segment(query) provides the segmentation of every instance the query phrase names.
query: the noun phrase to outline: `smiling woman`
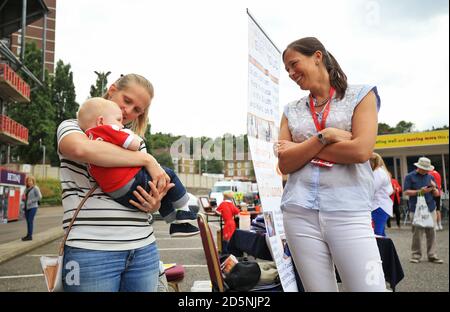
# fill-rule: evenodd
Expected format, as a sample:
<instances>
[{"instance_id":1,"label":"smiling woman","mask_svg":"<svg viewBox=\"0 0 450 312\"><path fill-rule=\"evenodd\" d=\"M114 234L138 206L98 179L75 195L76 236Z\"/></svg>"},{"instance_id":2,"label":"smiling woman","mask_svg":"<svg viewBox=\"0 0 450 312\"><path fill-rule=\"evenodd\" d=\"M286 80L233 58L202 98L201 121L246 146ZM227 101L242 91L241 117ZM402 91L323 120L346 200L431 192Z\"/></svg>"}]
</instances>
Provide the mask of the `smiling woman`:
<instances>
[{"instance_id":1,"label":"smiling woman","mask_svg":"<svg viewBox=\"0 0 450 312\"><path fill-rule=\"evenodd\" d=\"M131 127L136 129L135 133L141 136L144 136L148 121L148 115L150 104L150 102L154 96L154 90L152 85L148 80L141 76L136 74L129 74L127 75L121 75L121 77L112 84L108 91L104 96L104 98L111 100L118 104L123 113L123 124L131 124ZM128 88L133 84L133 89Z\"/></svg>"},{"instance_id":2,"label":"smiling woman","mask_svg":"<svg viewBox=\"0 0 450 312\"><path fill-rule=\"evenodd\" d=\"M126 207L113 200L104 190L98 189L88 199L84 207L80 211L64 247L64 268L63 272L64 290L76 292L91 291L156 291L159 272L159 255L148 214L160 208L162 198L171 187L167 186L160 189L153 187L150 193L139 187L136 192L138 201L131 203L135 208ZM74 213L75 209L97 182L91 176L86 163L104 167L145 167L152 171L153 182L157 186L160 179L165 179L163 170L152 156L146 153L145 143L138 144L139 152L126 149L107 142L89 139L82 130L77 120L64 120L58 127L57 136L58 148L61 165L60 176L62 188L62 201L64 209L63 228L66 229ZM101 100L117 106L116 112L123 115L124 122L136 132L144 133L147 126L148 110L153 94L153 89L149 81L140 75L130 74L122 77L111 86L105 96L112 101ZM79 283L74 283L70 277L77 273ZM72 263L77 263L78 270L73 269ZM126 268L117 263L127 263Z\"/></svg>"},{"instance_id":3,"label":"smiling woman","mask_svg":"<svg viewBox=\"0 0 450 312\"><path fill-rule=\"evenodd\" d=\"M286 105L280 127L280 138L277 148L280 170L289 177L283 192L281 203L285 233L292 256L306 291L338 291L333 263L337 268L347 291L385 291L384 277L377 245L371 225L370 204L374 191L372 170L368 161L374 147L377 130L377 107L380 103L376 86L347 85L347 78L336 60L317 38L306 37L289 44L283 53L283 61L290 78L303 90L309 90L309 95Z\"/></svg>"}]
</instances>

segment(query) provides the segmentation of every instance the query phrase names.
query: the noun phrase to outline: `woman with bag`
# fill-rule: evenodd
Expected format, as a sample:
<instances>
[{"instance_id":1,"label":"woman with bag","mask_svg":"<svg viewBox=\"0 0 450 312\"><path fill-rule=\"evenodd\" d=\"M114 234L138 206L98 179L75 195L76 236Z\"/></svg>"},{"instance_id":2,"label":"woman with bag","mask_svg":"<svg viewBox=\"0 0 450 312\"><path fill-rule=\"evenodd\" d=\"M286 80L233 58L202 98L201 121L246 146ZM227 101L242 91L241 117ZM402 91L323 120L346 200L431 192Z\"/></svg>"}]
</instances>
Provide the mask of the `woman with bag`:
<instances>
[{"instance_id":1,"label":"woman with bag","mask_svg":"<svg viewBox=\"0 0 450 312\"><path fill-rule=\"evenodd\" d=\"M130 151L116 145L96 140L90 140L80 128L76 119L62 121L57 130L58 151L61 163L60 175L62 187L62 197L64 209L63 228L67 229L75 210L96 183L87 171L86 163L107 167L133 166L146 168L154 181L149 183L152 191L148 193L139 186L134 193L139 202L130 201L138 210L122 206L98 188L81 208L67 239L64 249L64 254L62 278L65 291L79 292L92 291L156 291L159 277L159 255L152 226L149 222L149 215L160 208L161 199L174 184L168 183L168 177L153 157L147 153L144 142L138 152ZM129 74L119 78L109 88L104 97L116 103L122 110L124 124L130 127L136 134L143 136L147 128L149 106L154 94L152 84L145 78L136 74Z\"/></svg>"},{"instance_id":2,"label":"woman with bag","mask_svg":"<svg viewBox=\"0 0 450 312\"><path fill-rule=\"evenodd\" d=\"M414 163L416 170L412 171L405 177L404 186L403 188L405 195L409 196L409 203L410 219L414 221L414 215L416 211L416 207L421 202L424 204L420 206L427 206L433 220L435 220L436 212L436 204L433 196L438 196L438 191L434 179L431 175L427 174L434 169L429 158L424 157L420 157L418 162ZM443 264L443 260L438 258L436 251L436 235L434 226L428 227L417 226L413 224L412 228L413 233L411 249L412 255L410 261L412 263L418 263L421 261L422 253L421 248L423 235L426 234L427 254L429 263Z\"/></svg>"},{"instance_id":3,"label":"woman with bag","mask_svg":"<svg viewBox=\"0 0 450 312\"><path fill-rule=\"evenodd\" d=\"M348 85L346 76L336 60L317 38L307 37L293 42L283 51L283 61L290 78L303 90L309 90L308 95L285 106L280 128L280 136L276 148L279 158L279 167L282 173L290 174L282 195L281 206L286 237L294 262L306 291L338 291L335 272L335 265L347 291L387 291L379 252L371 223L371 199L374 193L373 174L369 161L376 141L377 129L377 109L381 105L376 86L364 85Z\"/></svg>"},{"instance_id":4,"label":"woman with bag","mask_svg":"<svg viewBox=\"0 0 450 312\"><path fill-rule=\"evenodd\" d=\"M26 184L24 203L25 216L27 224L27 235L24 237L22 237L22 241L28 241L32 240L34 220L39 205L39 201L43 198L42 197L39 187L36 185L36 181L34 176L28 175L25 180Z\"/></svg>"}]
</instances>

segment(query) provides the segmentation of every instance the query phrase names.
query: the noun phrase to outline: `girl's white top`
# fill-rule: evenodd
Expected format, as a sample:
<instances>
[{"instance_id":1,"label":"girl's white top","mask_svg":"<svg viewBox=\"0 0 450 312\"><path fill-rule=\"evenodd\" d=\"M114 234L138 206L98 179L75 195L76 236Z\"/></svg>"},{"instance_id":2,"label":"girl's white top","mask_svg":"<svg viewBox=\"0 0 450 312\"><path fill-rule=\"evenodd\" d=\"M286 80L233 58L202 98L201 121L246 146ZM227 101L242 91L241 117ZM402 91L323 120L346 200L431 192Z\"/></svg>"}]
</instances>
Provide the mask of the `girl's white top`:
<instances>
[{"instance_id":1,"label":"girl's white top","mask_svg":"<svg viewBox=\"0 0 450 312\"><path fill-rule=\"evenodd\" d=\"M393 202L389 196L394 192L392 185L391 180L386 171L381 167L374 170L374 187L375 191L373 200L372 205L372 211L378 208L382 208L389 216L393 216Z\"/></svg>"}]
</instances>

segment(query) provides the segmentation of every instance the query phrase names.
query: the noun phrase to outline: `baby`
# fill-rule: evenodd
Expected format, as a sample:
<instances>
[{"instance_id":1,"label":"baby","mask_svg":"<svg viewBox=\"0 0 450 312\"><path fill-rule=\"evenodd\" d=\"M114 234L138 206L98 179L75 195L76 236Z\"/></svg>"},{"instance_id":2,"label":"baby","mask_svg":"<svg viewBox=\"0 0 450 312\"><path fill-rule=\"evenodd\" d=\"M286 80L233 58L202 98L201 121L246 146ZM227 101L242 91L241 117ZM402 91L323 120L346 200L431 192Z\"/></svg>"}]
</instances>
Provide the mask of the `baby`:
<instances>
[{"instance_id":1,"label":"baby","mask_svg":"<svg viewBox=\"0 0 450 312\"><path fill-rule=\"evenodd\" d=\"M100 140L114 144L133 151L138 151L142 142L141 138L128 129L125 129L122 123L122 111L116 103L102 98L96 97L88 100L81 106L78 112L78 122L80 127L91 140ZM144 167L114 167L108 168L89 164L88 167L90 173L104 192L111 196L114 200L127 207L137 209L130 202L130 200L138 201L133 192L139 185L149 193L150 189L148 182L153 180ZM189 197L185 188L175 173L170 168L162 167L170 178L171 182L175 184L167 193L161 201L161 205L159 212L167 223L171 223L170 228L170 232L171 236L191 236L199 233L198 228L188 223L188 222L196 219L196 215L190 211L176 209L188 206Z\"/></svg>"}]
</instances>

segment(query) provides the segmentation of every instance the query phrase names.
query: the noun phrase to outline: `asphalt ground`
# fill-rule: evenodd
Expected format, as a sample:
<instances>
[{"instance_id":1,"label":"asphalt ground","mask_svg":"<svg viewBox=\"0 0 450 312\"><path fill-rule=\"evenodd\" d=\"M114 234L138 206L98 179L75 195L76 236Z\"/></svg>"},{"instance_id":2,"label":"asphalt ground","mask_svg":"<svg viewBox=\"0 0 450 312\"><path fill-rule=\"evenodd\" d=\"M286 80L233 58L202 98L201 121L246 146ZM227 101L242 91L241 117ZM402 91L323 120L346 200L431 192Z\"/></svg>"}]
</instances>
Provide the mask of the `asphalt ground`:
<instances>
[{"instance_id":1,"label":"asphalt ground","mask_svg":"<svg viewBox=\"0 0 450 312\"><path fill-rule=\"evenodd\" d=\"M45 292L46 289L39 262L39 255L56 255L62 231L58 233L62 210L61 207L41 207L36 219L36 233L32 242L24 242L20 241L26 227L24 219L6 224L0 224L0 292ZM448 226L445 222L444 230L437 232L438 255L444 260L443 264L428 263L425 258L420 264L409 263L411 238L412 238L411 228L408 224L399 229L394 224L391 229L387 229L387 235L393 240L406 277L396 287L396 292L449 292L449 235ZM154 224L155 234L160 252L161 260L165 263L172 263L183 264L186 272L184 280L180 284L182 291L189 292L195 281L204 281L209 279L204 253L199 235L183 238L171 238L169 234L169 226L163 220L156 220ZM209 222L214 233L218 227L218 222ZM22 249L19 254L12 257L14 250ZM9 246L10 259L5 255L8 251L4 246ZM28 250L23 248L28 244Z\"/></svg>"}]
</instances>

